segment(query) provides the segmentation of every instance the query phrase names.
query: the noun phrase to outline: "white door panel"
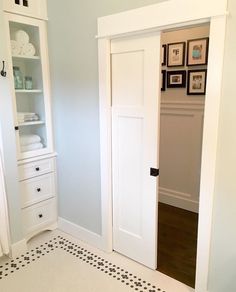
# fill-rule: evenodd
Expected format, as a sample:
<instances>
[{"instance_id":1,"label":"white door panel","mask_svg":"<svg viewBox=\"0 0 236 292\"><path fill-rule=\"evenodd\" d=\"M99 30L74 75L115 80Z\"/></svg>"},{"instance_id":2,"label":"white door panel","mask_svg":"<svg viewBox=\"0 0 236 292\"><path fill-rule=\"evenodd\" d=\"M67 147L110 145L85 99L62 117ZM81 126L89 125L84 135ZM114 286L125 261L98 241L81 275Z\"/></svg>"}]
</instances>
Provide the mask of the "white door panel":
<instances>
[{"instance_id":1,"label":"white door panel","mask_svg":"<svg viewBox=\"0 0 236 292\"><path fill-rule=\"evenodd\" d=\"M114 249L119 252L155 270L157 262L157 190L158 178L150 175L150 167L159 168L158 155L159 120L159 99L160 65L160 35L153 36L121 39L112 41L111 45L112 81L112 154L113 176L113 235Z\"/></svg>"},{"instance_id":2,"label":"white door panel","mask_svg":"<svg viewBox=\"0 0 236 292\"><path fill-rule=\"evenodd\" d=\"M113 82L112 97L112 104L115 106L124 105L128 106L132 106L143 105L143 87L144 89L143 79L144 51L139 51L137 52L128 52L119 54L114 54L112 60L112 67L116 68L113 72L112 78ZM126 72L127 68L129 68L128 72L133 78L124 78L119 72ZM135 64L135 66L132 65Z\"/></svg>"}]
</instances>

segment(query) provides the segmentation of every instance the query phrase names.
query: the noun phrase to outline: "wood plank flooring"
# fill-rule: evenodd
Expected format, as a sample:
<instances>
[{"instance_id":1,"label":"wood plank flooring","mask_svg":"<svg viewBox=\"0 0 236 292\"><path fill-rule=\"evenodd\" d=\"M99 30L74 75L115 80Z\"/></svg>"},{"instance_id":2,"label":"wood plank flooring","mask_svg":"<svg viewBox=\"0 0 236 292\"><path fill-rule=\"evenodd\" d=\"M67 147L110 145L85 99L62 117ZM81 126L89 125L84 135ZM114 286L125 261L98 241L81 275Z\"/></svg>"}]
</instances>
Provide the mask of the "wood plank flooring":
<instances>
[{"instance_id":1,"label":"wood plank flooring","mask_svg":"<svg viewBox=\"0 0 236 292\"><path fill-rule=\"evenodd\" d=\"M197 236L198 214L161 203L159 203L158 221L158 266L157 270L173 278L194 288L195 284L196 256L197 244Z\"/></svg>"}]
</instances>

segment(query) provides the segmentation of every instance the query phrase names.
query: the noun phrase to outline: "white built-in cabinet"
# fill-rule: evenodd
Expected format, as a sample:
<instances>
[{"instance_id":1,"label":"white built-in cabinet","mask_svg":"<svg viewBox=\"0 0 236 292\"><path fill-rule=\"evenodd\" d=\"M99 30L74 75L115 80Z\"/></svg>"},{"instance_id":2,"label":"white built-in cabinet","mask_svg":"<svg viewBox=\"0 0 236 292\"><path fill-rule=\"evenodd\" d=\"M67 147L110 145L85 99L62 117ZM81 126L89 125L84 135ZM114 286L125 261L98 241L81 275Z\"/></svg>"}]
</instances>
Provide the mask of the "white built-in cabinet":
<instances>
[{"instance_id":1,"label":"white built-in cabinet","mask_svg":"<svg viewBox=\"0 0 236 292\"><path fill-rule=\"evenodd\" d=\"M46 1L38 0L5 0L4 5L4 12L6 32L6 43L9 52L7 62L8 68L8 72L11 82L11 92L13 108L18 166L18 175L22 216L22 229L27 240L39 232L48 229L56 228L57 218L56 179L56 161L53 143L53 139L51 115L50 86L48 53L47 44Z\"/></svg>"}]
</instances>

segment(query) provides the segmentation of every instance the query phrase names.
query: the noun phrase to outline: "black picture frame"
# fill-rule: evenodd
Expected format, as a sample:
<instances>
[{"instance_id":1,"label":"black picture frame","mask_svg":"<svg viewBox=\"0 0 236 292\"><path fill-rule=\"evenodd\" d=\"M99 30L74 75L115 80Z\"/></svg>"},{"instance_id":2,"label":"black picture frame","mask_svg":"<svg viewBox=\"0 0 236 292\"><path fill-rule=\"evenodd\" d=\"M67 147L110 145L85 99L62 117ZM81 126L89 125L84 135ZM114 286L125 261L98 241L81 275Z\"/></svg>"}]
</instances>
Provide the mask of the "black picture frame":
<instances>
[{"instance_id":1,"label":"black picture frame","mask_svg":"<svg viewBox=\"0 0 236 292\"><path fill-rule=\"evenodd\" d=\"M168 71L167 74L167 88L185 88L186 86L186 71L184 70L175 71L177 70L173 71Z\"/></svg>"},{"instance_id":2,"label":"black picture frame","mask_svg":"<svg viewBox=\"0 0 236 292\"><path fill-rule=\"evenodd\" d=\"M162 77L161 84L161 91L165 91L166 89L166 70L162 70L161 73L161 79Z\"/></svg>"},{"instance_id":3,"label":"black picture frame","mask_svg":"<svg viewBox=\"0 0 236 292\"><path fill-rule=\"evenodd\" d=\"M165 44L163 45L162 46L162 66L166 66L167 62L167 45Z\"/></svg>"},{"instance_id":4,"label":"black picture frame","mask_svg":"<svg viewBox=\"0 0 236 292\"><path fill-rule=\"evenodd\" d=\"M187 95L205 95L206 93L207 72L207 69L200 69L198 70L189 70L188 72L188 76Z\"/></svg>"},{"instance_id":5,"label":"black picture frame","mask_svg":"<svg viewBox=\"0 0 236 292\"><path fill-rule=\"evenodd\" d=\"M167 49L167 67L183 67L185 64L185 59L186 43L184 42L179 42L175 43L172 43L168 44Z\"/></svg>"},{"instance_id":6,"label":"black picture frame","mask_svg":"<svg viewBox=\"0 0 236 292\"><path fill-rule=\"evenodd\" d=\"M187 66L194 66L207 65L208 61L209 41L209 37L204 37L206 38L201 38L189 40L187 42Z\"/></svg>"}]
</instances>

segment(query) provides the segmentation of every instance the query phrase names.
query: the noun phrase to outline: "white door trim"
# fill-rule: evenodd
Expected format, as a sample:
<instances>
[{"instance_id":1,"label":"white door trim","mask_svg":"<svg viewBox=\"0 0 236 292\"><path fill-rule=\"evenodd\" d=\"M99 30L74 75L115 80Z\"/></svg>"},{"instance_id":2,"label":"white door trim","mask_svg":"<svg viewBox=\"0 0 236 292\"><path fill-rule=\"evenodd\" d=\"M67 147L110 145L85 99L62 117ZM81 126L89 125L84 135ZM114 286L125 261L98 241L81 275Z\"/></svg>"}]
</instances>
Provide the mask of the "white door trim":
<instances>
[{"instance_id":1,"label":"white door trim","mask_svg":"<svg viewBox=\"0 0 236 292\"><path fill-rule=\"evenodd\" d=\"M153 30L164 27L176 27L190 24L192 22L194 24L209 21L211 18L228 14L227 13L227 0L198 0L197 3L193 0L168 0L168 1L131 10L120 13L98 18L98 38L110 38L116 36L127 34L141 33L139 31Z\"/></svg>"},{"instance_id":2,"label":"white door trim","mask_svg":"<svg viewBox=\"0 0 236 292\"><path fill-rule=\"evenodd\" d=\"M199 0L197 7L192 0L175 0L149 6L109 16L103 17L98 20L98 25L99 79L100 117L100 140L101 174L102 229L102 239L104 251L112 252L112 191L111 150L111 96L110 39L130 34L142 33L145 31L161 31L170 27L178 27L210 22L210 40L208 70L208 77L205 108L205 115L203 135L201 176L199 213L198 248L197 249L196 292L206 292L208 285L208 279L212 222L213 198L215 182L215 171L218 129L219 112L221 95L223 62L224 56L224 42L226 30L226 14L227 0L216 1L214 0Z\"/></svg>"}]
</instances>

